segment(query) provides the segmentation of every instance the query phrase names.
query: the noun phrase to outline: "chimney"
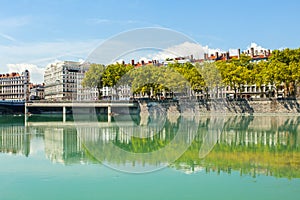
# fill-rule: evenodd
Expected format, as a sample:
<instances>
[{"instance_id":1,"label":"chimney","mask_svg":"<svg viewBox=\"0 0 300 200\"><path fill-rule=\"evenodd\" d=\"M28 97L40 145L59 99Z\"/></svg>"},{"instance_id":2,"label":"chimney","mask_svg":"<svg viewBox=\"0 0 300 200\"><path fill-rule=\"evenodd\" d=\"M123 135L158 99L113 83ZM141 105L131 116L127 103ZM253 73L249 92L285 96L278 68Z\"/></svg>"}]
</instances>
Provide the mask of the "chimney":
<instances>
[{"instance_id":1,"label":"chimney","mask_svg":"<svg viewBox=\"0 0 300 200\"><path fill-rule=\"evenodd\" d=\"M226 60L229 60L230 59L230 55L228 50L226 53Z\"/></svg>"},{"instance_id":2,"label":"chimney","mask_svg":"<svg viewBox=\"0 0 300 200\"><path fill-rule=\"evenodd\" d=\"M238 48L238 58L240 58L241 52L240 48L239 50Z\"/></svg>"},{"instance_id":3,"label":"chimney","mask_svg":"<svg viewBox=\"0 0 300 200\"><path fill-rule=\"evenodd\" d=\"M267 51L265 49L264 51L264 55L266 58L267 54Z\"/></svg>"},{"instance_id":4,"label":"chimney","mask_svg":"<svg viewBox=\"0 0 300 200\"><path fill-rule=\"evenodd\" d=\"M145 65L145 64L144 60L141 60L141 64L144 65Z\"/></svg>"},{"instance_id":5,"label":"chimney","mask_svg":"<svg viewBox=\"0 0 300 200\"><path fill-rule=\"evenodd\" d=\"M131 65L134 66L135 64L135 62L132 58L131 63Z\"/></svg>"},{"instance_id":6,"label":"chimney","mask_svg":"<svg viewBox=\"0 0 300 200\"><path fill-rule=\"evenodd\" d=\"M254 49L255 48L251 47L251 57L254 57Z\"/></svg>"}]
</instances>

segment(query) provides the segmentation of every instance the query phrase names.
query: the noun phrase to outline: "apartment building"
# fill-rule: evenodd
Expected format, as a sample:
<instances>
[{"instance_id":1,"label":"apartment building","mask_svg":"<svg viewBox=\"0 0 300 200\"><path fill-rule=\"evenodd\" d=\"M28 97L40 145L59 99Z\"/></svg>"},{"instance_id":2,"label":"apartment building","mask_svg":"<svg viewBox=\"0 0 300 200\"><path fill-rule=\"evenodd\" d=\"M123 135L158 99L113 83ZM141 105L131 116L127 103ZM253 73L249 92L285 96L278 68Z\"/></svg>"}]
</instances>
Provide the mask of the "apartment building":
<instances>
[{"instance_id":1,"label":"apartment building","mask_svg":"<svg viewBox=\"0 0 300 200\"><path fill-rule=\"evenodd\" d=\"M30 87L30 100L41 100L45 98L45 88L44 84L31 84Z\"/></svg>"},{"instance_id":2,"label":"apartment building","mask_svg":"<svg viewBox=\"0 0 300 200\"><path fill-rule=\"evenodd\" d=\"M48 65L48 66L45 71L44 77L45 89L45 99L48 100L76 100L77 96L77 75L80 71L80 62L64 61L63 62L59 62Z\"/></svg>"},{"instance_id":3,"label":"apartment building","mask_svg":"<svg viewBox=\"0 0 300 200\"><path fill-rule=\"evenodd\" d=\"M29 91L30 75L28 70L26 70L20 74L16 72L4 74L0 74L0 100L7 100L11 101L24 100L28 100L29 96Z\"/></svg>"}]
</instances>

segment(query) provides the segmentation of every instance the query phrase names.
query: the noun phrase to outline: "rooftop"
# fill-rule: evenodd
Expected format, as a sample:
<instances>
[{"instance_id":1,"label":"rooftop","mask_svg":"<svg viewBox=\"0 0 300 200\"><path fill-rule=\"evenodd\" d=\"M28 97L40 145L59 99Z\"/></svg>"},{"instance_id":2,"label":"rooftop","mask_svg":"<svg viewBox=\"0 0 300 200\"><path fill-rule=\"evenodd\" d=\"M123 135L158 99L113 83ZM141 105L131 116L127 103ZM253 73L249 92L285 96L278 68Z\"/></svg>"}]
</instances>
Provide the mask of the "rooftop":
<instances>
[{"instance_id":1,"label":"rooftop","mask_svg":"<svg viewBox=\"0 0 300 200\"><path fill-rule=\"evenodd\" d=\"M0 78L8 78L19 77L20 75L20 74L16 72L11 72L13 73L1 74L0 73Z\"/></svg>"}]
</instances>

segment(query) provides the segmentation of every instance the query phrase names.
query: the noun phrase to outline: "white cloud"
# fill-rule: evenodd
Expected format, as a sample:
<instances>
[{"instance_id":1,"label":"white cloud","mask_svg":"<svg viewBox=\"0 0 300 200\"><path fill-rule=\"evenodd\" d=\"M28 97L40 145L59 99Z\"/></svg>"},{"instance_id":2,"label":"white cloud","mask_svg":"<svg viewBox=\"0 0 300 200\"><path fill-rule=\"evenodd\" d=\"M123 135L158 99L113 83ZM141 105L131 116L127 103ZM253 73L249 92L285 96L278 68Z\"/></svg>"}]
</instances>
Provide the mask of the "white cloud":
<instances>
[{"instance_id":1,"label":"white cloud","mask_svg":"<svg viewBox=\"0 0 300 200\"><path fill-rule=\"evenodd\" d=\"M155 55L152 55L152 59L157 60L164 60L167 58L171 58L188 56L193 55L195 59L196 58L203 58L204 52L206 52L206 48L196 43L186 42L184 42L184 43L170 47L160 52Z\"/></svg>"},{"instance_id":2,"label":"white cloud","mask_svg":"<svg viewBox=\"0 0 300 200\"><path fill-rule=\"evenodd\" d=\"M165 50L163 50L163 51L153 55L149 55L148 58L150 61L151 59L158 60L164 60L167 58L183 57L193 55L194 58L196 59L200 59L204 58L204 53L208 53L209 55L214 54L217 52L219 53L223 53L227 52L219 48L209 48L209 46L208 45L204 46L200 45L200 44L188 42L184 42L184 43L168 48Z\"/></svg>"},{"instance_id":3,"label":"white cloud","mask_svg":"<svg viewBox=\"0 0 300 200\"><path fill-rule=\"evenodd\" d=\"M28 43L8 45L0 45L0 73L6 73L9 71L13 70L17 72L22 72L18 70L23 70L22 66L26 66L32 75L32 82L42 82L43 80L40 75L41 71L45 68L47 64L52 63L58 60L64 60L78 61L82 62L98 45L100 41L98 40L90 40L88 41L81 41L77 42L65 41L54 42L32 43Z\"/></svg>"},{"instance_id":4,"label":"white cloud","mask_svg":"<svg viewBox=\"0 0 300 200\"><path fill-rule=\"evenodd\" d=\"M267 50L269 49L263 47L259 45L254 42L252 42L247 48L246 50L251 50L249 49L254 48L254 50L258 50L260 53L261 49L262 51Z\"/></svg>"},{"instance_id":5,"label":"white cloud","mask_svg":"<svg viewBox=\"0 0 300 200\"><path fill-rule=\"evenodd\" d=\"M30 43L26 43L15 45L0 45L0 55L1 60L0 62L7 61L6 63L15 63L15 62L19 63L21 62L37 64L37 65L46 64L50 61L57 59L66 59L70 58L74 59L85 58L91 51L95 49L99 43L99 40L91 40L89 41L82 41L78 42L66 41L52 42Z\"/></svg>"},{"instance_id":6,"label":"white cloud","mask_svg":"<svg viewBox=\"0 0 300 200\"><path fill-rule=\"evenodd\" d=\"M214 54L217 52L222 53L223 53L227 52L223 50L218 48L210 48L206 45L207 46L203 46L199 44L190 42L185 42L178 45L175 45L165 49L161 50L157 50L154 52L149 51L145 50L146 51L141 51L133 52L125 57L118 58L117 61L121 62L122 60L129 61L132 59L134 59L138 61L145 60L143 61L148 62L150 60L156 60L163 61L169 58L184 57L192 55L196 59L200 59L204 58L204 53L208 53L209 55ZM233 49L230 49L230 52L236 52L237 55L237 50Z\"/></svg>"},{"instance_id":7,"label":"white cloud","mask_svg":"<svg viewBox=\"0 0 300 200\"><path fill-rule=\"evenodd\" d=\"M0 33L0 37L1 37L7 40L14 42L16 42L16 39L9 35L2 33Z\"/></svg>"},{"instance_id":8,"label":"white cloud","mask_svg":"<svg viewBox=\"0 0 300 200\"><path fill-rule=\"evenodd\" d=\"M281 47L277 49L281 51L288 48L289 47Z\"/></svg>"},{"instance_id":9,"label":"white cloud","mask_svg":"<svg viewBox=\"0 0 300 200\"><path fill-rule=\"evenodd\" d=\"M188 42L184 42L184 43L170 47L157 53L150 54L146 55L139 55L141 56L136 59L139 60L145 60L143 61L152 60L158 60L163 61L167 58L171 58L188 56L192 55L197 59L201 58L200 59L204 57L204 53L208 53L209 55L213 54L214 56L216 52L221 53L225 53L229 51L230 56L234 56L238 55L238 49L235 49L231 48L228 50L223 50L219 48L210 48L208 45L204 46L200 45L200 44ZM267 50L267 48L265 48L253 42L246 48L248 49L252 48L252 47L260 52L262 50Z\"/></svg>"},{"instance_id":10,"label":"white cloud","mask_svg":"<svg viewBox=\"0 0 300 200\"><path fill-rule=\"evenodd\" d=\"M81 65L82 64L86 61L83 59L79 58L78 61Z\"/></svg>"},{"instance_id":11,"label":"white cloud","mask_svg":"<svg viewBox=\"0 0 300 200\"><path fill-rule=\"evenodd\" d=\"M45 69L37 66L38 65L23 63L20 63L16 64L7 64L8 71L9 73L14 72L18 72L20 73L26 71L24 70L28 70L30 73L31 82L34 83L42 83L44 78L43 79Z\"/></svg>"},{"instance_id":12,"label":"white cloud","mask_svg":"<svg viewBox=\"0 0 300 200\"><path fill-rule=\"evenodd\" d=\"M205 49L205 53L208 53L209 55L214 54L217 52L220 53L225 53L225 51L219 48L210 48L207 46L202 47Z\"/></svg>"}]
</instances>

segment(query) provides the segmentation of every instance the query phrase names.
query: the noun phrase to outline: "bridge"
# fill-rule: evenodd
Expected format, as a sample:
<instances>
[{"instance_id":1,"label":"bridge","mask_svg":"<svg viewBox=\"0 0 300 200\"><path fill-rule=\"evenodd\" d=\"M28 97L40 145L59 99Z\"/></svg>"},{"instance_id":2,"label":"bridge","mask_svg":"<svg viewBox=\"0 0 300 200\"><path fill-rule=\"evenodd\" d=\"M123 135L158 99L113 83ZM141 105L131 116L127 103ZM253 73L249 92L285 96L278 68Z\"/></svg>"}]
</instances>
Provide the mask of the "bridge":
<instances>
[{"instance_id":1,"label":"bridge","mask_svg":"<svg viewBox=\"0 0 300 200\"><path fill-rule=\"evenodd\" d=\"M110 116L114 113L112 113L112 108L138 108L139 106L138 102L136 101L96 101L98 102L84 101L64 102L55 102L37 101L34 101L30 102L26 102L25 105L25 112L27 115L30 111L30 108L62 108L63 120L64 123L66 120L67 108L107 108L107 113L110 120Z\"/></svg>"}]
</instances>

